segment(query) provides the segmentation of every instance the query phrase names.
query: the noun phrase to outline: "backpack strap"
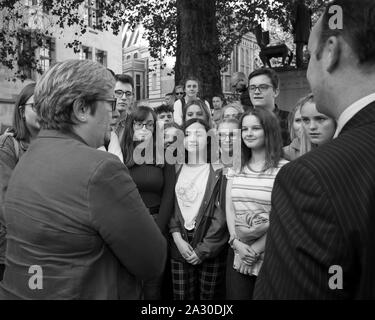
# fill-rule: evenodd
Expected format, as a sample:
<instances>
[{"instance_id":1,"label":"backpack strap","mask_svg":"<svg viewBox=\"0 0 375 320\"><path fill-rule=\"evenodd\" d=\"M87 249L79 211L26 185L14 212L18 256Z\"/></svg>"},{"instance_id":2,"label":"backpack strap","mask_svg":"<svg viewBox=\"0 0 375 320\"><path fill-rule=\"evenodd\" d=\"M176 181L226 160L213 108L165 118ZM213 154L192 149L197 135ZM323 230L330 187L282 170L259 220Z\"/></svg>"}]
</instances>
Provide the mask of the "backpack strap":
<instances>
[{"instance_id":1,"label":"backpack strap","mask_svg":"<svg viewBox=\"0 0 375 320\"><path fill-rule=\"evenodd\" d=\"M20 150L19 142L12 136L11 138L12 138L15 150L16 158L18 163Z\"/></svg>"}]
</instances>

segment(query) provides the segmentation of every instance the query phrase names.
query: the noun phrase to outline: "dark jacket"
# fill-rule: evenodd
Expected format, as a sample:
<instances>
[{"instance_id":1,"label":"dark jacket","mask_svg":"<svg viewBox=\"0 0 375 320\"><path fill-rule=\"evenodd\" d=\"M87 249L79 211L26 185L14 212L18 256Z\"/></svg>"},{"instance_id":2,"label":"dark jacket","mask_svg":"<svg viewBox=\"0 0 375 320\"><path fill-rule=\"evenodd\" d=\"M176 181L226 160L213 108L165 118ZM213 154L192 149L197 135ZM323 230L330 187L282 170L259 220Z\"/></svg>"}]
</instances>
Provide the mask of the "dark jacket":
<instances>
[{"instance_id":1,"label":"dark jacket","mask_svg":"<svg viewBox=\"0 0 375 320\"><path fill-rule=\"evenodd\" d=\"M203 260L216 257L220 254L225 252L227 242L229 238L229 234L227 229L225 213L225 203L221 203L223 195L219 193L222 189L223 177L221 169L215 170L211 164L205 193L196 220L196 226L192 240L190 244L199 258ZM170 223L170 232L180 232L183 239L187 242L187 233L184 227L184 221L176 198L175 203L175 210ZM171 258L185 262L173 240L172 242L171 249Z\"/></svg>"},{"instance_id":2,"label":"dark jacket","mask_svg":"<svg viewBox=\"0 0 375 320\"><path fill-rule=\"evenodd\" d=\"M8 187L8 183L11 175L19 159L24 153L27 149L29 144L24 141L17 141L9 134L4 134L0 136L0 264L4 264L5 260L6 238L6 230L2 218L4 213L2 213L5 195Z\"/></svg>"},{"instance_id":3,"label":"dark jacket","mask_svg":"<svg viewBox=\"0 0 375 320\"><path fill-rule=\"evenodd\" d=\"M22 156L11 177L5 199L5 220L7 231L6 269L0 287L0 299L138 299L140 295L140 280L153 278L159 276L163 270L166 258L166 242L159 229L143 203L137 189L126 168L115 155L88 147L81 138L73 134L69 135L51 130L43 130L30 146L27 152ZM31 275L28 268L34 264L42 268L43 290L33 290L28 286Z\"/></svg>"},{"instance_id":4,"label":"dark jacket","mask_svg":"<svg viewBox=\"0 0 375 320\"><path fill-rule=\"evenodd\" d=\"M368 239L373 239L373 224L375 212L375 101L357 113L344 127L338 137L331 142L317 148L283 167L276 178L272 195L272 208L265 252L265 259L257 281L254 296L258 299L351 299L359 298L374 299L374 290L367 290L366 286L374 287L374 263L373 256L374 244ZM339 283L342 278L342 289L335 287Z\"/></svg>"}]
</instances>

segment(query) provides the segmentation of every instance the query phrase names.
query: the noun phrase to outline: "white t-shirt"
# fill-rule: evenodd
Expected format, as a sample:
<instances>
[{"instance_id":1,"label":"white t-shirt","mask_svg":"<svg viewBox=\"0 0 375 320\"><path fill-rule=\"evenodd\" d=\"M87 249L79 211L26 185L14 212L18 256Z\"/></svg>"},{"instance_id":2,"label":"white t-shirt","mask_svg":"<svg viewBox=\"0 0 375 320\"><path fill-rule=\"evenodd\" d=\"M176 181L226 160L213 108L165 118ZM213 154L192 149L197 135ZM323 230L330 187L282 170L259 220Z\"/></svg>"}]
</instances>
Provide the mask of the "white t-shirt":
<instances>
[{"instance_id":1,"label":"white t-shirt","mask_svg":"<svg viewBox=\"0 0 375 320\"><path fill-rule=\"evenodd\" d=\"M191 166L184 164L182 168L176 184L175 191L178 204L184 220L184 227L188 230L193 230L195 227L196 218L205 194L210 168L210 164L205 164L197 166Z\"/></svg>"},{"instance_id":2,"label":"white t-shirt","mask_svg":"<svg viewBox=\"0 0 375 320\"><path fill-rule=\"evenodd\" d=\"M123 156L120 145L119 139L116 133L112 131L111 132L111 137L110 142L108 146L108 152L109 152L115 155L119 158L122 163L124 162L123 157ZM98 150L107 151L104 146L100 147L99 146Z\"/></svg>"},{"instance_id":3,"label":"white t-shirt","mask_svg":"<svg viewBox=\"0 0 375 320\"><path fill-rule=\"evenodd\" d=\"M180 98L179 100L175 101L174 106L174 115L173 113L174 118L174 122L181 126L182 126L183 122L183 121L182 102L181 102ZM210 106L209 104L205 99L204 101L205 103L208 108L208 110L210 110ZM185 101L186 103L186 100ZM211 115L211 112L210 113Z\"/></svg>"}]
</instances>

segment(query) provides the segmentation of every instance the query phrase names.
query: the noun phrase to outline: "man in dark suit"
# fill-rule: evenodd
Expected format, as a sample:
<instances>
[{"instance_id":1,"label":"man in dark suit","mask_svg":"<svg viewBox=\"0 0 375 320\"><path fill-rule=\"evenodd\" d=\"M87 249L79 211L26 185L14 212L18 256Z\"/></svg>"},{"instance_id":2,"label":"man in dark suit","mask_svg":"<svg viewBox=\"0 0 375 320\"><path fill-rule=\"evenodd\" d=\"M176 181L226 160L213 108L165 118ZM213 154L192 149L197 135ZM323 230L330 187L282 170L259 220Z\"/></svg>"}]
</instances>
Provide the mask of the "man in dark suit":
<instances>
[{"instance_id":1,"label":"man in dark suit","mask_svg":"<svg viewBox=\"0 0 375 320\"><path fill-rule=\"evenodd\" d=\"M259 275L254 294L255 299L346 299L375 298L374 291L368 284L374 284L374 238L375 190L375 35L375 2L371 0L338 0L330 3L312 31L308 46L311 56L307 75L319 111L337 119L336 138L330 143L324 145L283 167L276 178L272 198L272 209L265 253L265 260Z\"/></svg>"},{"instance_id":2,"label":"man in dark suit","mask_svg":"<svg viewBox=\"0 0 375 320\"><path fill-rule=\"evenodd\" d=\"M102 65L88 60L69 60L55 65L44 74L36 87L34 98L42 129L16 167L10 180L5 198L4 219L7 232L6 266L3 280L0 284L0 299L140 299L141 280L156 278L162 273L166 259L166 241L144 204L127 169L115 155L95 149L104 144L109 135L112 113L116 111L116 101L113 96L114 78Z\"/></svg>"}]
</instances>

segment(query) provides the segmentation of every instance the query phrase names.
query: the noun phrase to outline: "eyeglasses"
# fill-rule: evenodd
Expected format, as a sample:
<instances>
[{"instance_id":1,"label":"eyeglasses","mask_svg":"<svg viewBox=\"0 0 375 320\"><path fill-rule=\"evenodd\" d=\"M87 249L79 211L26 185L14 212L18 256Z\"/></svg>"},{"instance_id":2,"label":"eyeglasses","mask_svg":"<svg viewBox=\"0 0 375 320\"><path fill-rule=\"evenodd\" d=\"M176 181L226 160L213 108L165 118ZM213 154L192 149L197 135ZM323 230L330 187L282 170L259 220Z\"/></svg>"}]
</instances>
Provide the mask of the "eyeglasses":
<instances>
[{"instance_id":1,"label":"eyeglasses","mask_svg":"<svg viewBox=\"0 0 375 320\"><path fill-rule=\"evenodd\" d=\"M145 123L137 121L134 121L134 128L137 130L142 130L145 125L146 129L151 130L154 128L154 121L149 121Z\"/></svg>"},{"instance_id":2,"label":"eyeglasses","mask_svg":"<svg viewBox=\"0 0 375 320\"><path fill-rule=\"evenodd\" d=\"M226 140L226 138L230 138L228 139L233 140L235 135L234 134L233 132L227 133L223 132L219 132L219 136L220 140Z\"/></svg>"},{"instance_id":3,"label":"eyeglasses","mask_svg":"<svg viewBox=\"0 0 375 320\"><path fill-rule=\"evenodd\" d=\"M111 105L111 110L113 113L116 109L116 99L99 99L96 101L105 101L110 103Z\"/></svg>"},{"instance_id":4,"label":"eyeglasses","mask_svg":"<svg viewBox=\"0 0 375 320\"><path fill-rule=\"evenodd\" d=\"M114 93L115 93L115 97L117 98L121 98L125 95L128 98L134 95L133 94L131 91L115 90Z\"/></svg>"},{"instance_id":5,"label":"eyeglasses","mask_svg":"<svg viewBox=\"0 0 375 320\"><path fill-rule=\"evenodd\" d=\"M262 84L258 86L254 85L250 85L249 88L250 92L254 92L258 89L260 92L264 92L268 90L270 88L274 86L266 84Z\"/></svg>"},{"instance_id":6,"label":"eyeglasses","mask_svg":"<svg viewBox=\"0 0 375 320\"><path fill-rule=\"evenodd\" d=\"M185 93L183 92L177 92L174 94L179 95L183 95Z\"/></svg>"}]
</instances>

